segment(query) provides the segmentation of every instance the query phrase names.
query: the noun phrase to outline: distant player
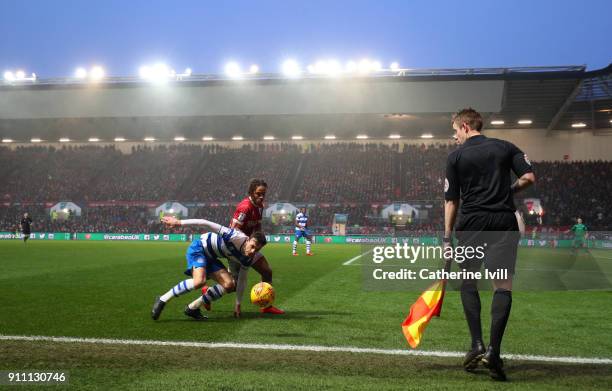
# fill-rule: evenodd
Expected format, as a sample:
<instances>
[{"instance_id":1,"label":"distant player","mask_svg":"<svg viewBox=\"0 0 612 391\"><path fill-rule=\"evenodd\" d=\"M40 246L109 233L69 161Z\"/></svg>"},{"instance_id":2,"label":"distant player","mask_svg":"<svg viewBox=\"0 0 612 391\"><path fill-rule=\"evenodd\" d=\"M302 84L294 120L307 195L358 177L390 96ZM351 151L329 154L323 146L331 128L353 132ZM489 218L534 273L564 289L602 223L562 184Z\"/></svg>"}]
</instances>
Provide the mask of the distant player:
<instances>
[{"instance_id":1,"label":"distant player","mask_svg":"<svg viewBox=\"0 0 612 391\"><path fill-rule=\"evenodd\" d=\"M198 300L187 306L184 311L186 315L198 320L205 319L199 308L202 304L210 306L211 302L219 299L226 293L232 292L235 288L235 281L219 258L224 258L249 267L253 257L266 243L265 236L260 232L255 232L249 236L238 230L233 229L202 219L180 220L170 216L162 217L162 222L170 226L185 225L200 225L208 232L197 237L193 240L186 253L187 267L185 274L192 277L180 282L162 296L156 298L152 310L151 315L154 320L158 319L166 303L174 298L196 289L203 288L208 277L213 279L219 283L207 289Z\"/></svg>"},{"instance_id":2,"label":"distant player","mask_svg":"<svg viewBox=\"0 0 612 391\"><path fill-rule=\"evenodd\" d=\"M249 184L248 191L248 196L241 201L237 206L231 222L230 227L240 230L247 235L251 235L255 232L262 231L262 217L264 202L267 190L267 183L261 179L252 179ZM234 313L235 317L239 317L241 312L241 303L246 283L247 273L239 273L241 266L239 263L230 261L230 270L237 280L236 299ZM272 270L267 260L263 254L257 252L253 257L252 266L261 276L262 281L272 284ZM284 314L283 310L271 305L262 309L260 312L274 314Z\"/></svg>"},{"instance_id":3,"label":"distant player","mask_svg":"<svg viewBox=\"0 0 612 391\"><path fill-rule=\"evenodd\" d=\"M308 229L308 217L305 208L302 208L296 216L295 221L295 238L293 242L292 253L293 256L298 256L297 248L300 238L304 238L306 245L306 253L308 256L312 256L311 249L311 237L310 233Z\"/></svg>"},{"instance_id":4,"label":"distant player","mask_svg":"<svg viewBox=\"0 0 612 391\"><path fill-rule=\"evenodd\" d=\"M24 213L20 223L21 225L21 229L23 236L23 241L25 245L26 243L29 238L31 234L31 225L33 221L29 216L27 212L25 213Z\"/></svg>"},{"instance_id":5,"label":"distant player","mask_svg":"<svg viewBox=\"0 0 612 391\"><path fill-rule=\"evenodd\" d=\"M588 232L587 226L583 224L582 218L577 218L576 224L571 227L566 233L573 232L574 234L574 238L572 244L572 250L576 253L580 248L584 248L588 253L589 251L587 246Z\"/></svg>"}]
</instances>

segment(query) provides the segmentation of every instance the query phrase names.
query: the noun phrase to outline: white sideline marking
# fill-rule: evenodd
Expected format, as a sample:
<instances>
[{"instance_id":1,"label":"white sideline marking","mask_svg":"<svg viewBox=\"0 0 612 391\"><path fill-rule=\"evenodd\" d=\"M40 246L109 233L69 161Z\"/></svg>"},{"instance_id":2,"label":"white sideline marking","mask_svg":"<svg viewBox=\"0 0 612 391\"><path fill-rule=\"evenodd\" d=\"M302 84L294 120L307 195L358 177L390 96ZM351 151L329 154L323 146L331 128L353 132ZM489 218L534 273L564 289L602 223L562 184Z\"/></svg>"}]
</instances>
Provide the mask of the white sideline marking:
<instances>
[{"instance_id":1,"label":"white sideline marking","mask_svg":"<svg viewBox=\"0 0 612 391\"><path fill-rule=\"evenodd\" d=\"M331 346L274 344L257 344L222 342L209 343L205 342L171 341L140 340L107 339L68 337L36 336L20 336L0 335L0 340L11 341L39 341L52 342L121 345L137 345L170 346L191 347L216 349L221 348L267 350L325 352L334 352L407 356L446 357L456 358L463 357L465 353L445 351L428 351L401 349L383 349ZM602 358L564 357L512 354L506 354L502 357L509 359L527 361L550 362L573 364L612 364L612 359Z\"/></svg>"},{"instance_id":2,"label":"white sideline marking","mask_svg":"<svg viewBox=\"0 0 612 391\"><path fill-rule=\"evenodd\" d=\"M353 262L368 254L374 250L371 250L367 251L367 252L354 257L347 261L342 264L342 265L346 266L351 264Z\"/></svg>"}]
</instances>

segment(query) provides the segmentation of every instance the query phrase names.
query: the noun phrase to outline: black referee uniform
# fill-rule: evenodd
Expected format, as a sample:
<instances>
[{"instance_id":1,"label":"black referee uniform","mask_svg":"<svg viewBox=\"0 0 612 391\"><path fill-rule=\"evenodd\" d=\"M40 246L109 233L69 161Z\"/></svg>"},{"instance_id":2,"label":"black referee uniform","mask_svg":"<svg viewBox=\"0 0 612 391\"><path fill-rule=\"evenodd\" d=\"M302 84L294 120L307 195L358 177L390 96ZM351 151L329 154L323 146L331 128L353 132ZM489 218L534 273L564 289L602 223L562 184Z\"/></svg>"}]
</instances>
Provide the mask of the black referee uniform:
<instances>
[{"instance_id":1,"label":"black referee uniform","mask_svg":"<svg viewBox=\"0 0 612 391\"><path fill-rule=\"evenodd\" d=\"M515 268L518 243L520 237L511 187L512 183L512 171L518 178L532 171L531 164L524 153L512 143L478 134L469 138L457 149L448 155L446 171L445 196L446 201L462 200L454 230L459 246L483 246L485 255L483 259L474 258L461 262L458 266L469 271L480 271L483 262L487 270L491 272L501 269L501 280L512 278ZM461 289L461 298L472 340L472 351L466 355L466 360L471 357L472 363L464 362L466 370L474 369L478 362L474 357L481 357L486 366L480 318L481 305L476 280L464 280ZM499 360L501 342L510 311L512 300L511 290L496 289L491 308L491 335L490 344L487 354L492 354Z\"/></svg>"},{"instance_id":2,"label":"black referee uniform","mask_svg":"<svg viewBox=\"0 0 612 391\"><path fill-rule=\"evenodd\" d=\"M507 141L477 135L469 138L456 150L450 153L447 160L445 191L445 200L462 200L457 223L455 229L459 244L465 246L477 246L486 244L485 266L488 270L507 269L510 277L514 272L519 236L512 191L512 171L518 178L533 170L526 156L519 148ZM459 265L470 270L480 270L482 261L473 259Z\"/></svg>"},{"instance_id":3,"label":"black referee uniform","mask_svg":"<svg viewBox=\"0 0 612 391\"><path fill-rule=\"evenodd\" d=\"M26 213L21 220L21 229L22 231L24 244L29 238L31 233L31 227L32 219Z\"/></svg>"}]
</instances>

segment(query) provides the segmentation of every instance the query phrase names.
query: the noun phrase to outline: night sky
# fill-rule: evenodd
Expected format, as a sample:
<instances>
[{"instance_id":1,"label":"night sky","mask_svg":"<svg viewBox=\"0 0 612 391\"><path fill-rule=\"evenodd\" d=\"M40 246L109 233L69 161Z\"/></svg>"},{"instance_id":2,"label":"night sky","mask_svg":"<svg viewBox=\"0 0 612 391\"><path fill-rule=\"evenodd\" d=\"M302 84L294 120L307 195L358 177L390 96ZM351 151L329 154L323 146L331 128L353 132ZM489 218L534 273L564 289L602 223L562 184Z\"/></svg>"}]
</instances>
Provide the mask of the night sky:
<instances>
[{"instance_id":1,"label":"night sky","mask_svg":"<svg viewBox=\"0 0 612 391\"><path fill-rule=\"evenodd\" d=\"M612 62L612 0L589 1L412 1L408 0L348 1L214 1L107 0L102 2L53 0L21 1L0 1L0 71L21 69L37 73L39 78L72 76L78 66L102 65L109 76L136 76L140 66L162 61L179 71L189 67L196 73L222 73L227 62L233 60L246 67L255 62L263 72L279 72L281 63L288 58L296 59L303 67L320 59L336 59L343 63L364 58L378 60L385 66L396 60L401 67L422 68L500 67L563 65L587 65L590 70L604 67Z\"/></svg>"}]
</instances>

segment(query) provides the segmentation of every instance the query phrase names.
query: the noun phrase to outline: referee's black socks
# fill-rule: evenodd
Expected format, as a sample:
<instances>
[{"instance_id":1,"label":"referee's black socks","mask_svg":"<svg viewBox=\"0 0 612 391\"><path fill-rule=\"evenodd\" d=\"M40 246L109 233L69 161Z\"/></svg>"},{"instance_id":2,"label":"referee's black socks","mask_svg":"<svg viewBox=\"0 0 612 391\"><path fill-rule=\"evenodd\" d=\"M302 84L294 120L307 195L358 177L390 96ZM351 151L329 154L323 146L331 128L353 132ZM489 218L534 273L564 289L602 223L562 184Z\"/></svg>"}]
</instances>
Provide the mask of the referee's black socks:
<instances>
[{"instance_id":1,"label":"referee's black socks","mask_svg":"<svg viewBox=\"0 0 612 391\"><path fill-rule=\"evenodd\" d=\"M481 303L479 293L477 287L477 281L471 280L464 280L461 287L461 298L464 310L464 312L472 339L472 348L476 347L477 343L482 343L482 333L480 313L481 313Z\"/></svg>"},{"instance_id":2,"label":"referee's black socks","mask_svg":"<svg viewBox=\"0 0 612 391\"><path fill-rule=\"evenodd\" d=\"M497 289L494 293L491 308L491 321L490 340L490 344L496 354L500 355L500 347L507 322L509 318L512 302L512 292L504 289Z\"/></svg>"}]
</instances>

